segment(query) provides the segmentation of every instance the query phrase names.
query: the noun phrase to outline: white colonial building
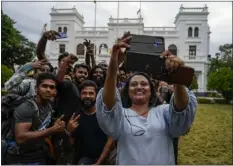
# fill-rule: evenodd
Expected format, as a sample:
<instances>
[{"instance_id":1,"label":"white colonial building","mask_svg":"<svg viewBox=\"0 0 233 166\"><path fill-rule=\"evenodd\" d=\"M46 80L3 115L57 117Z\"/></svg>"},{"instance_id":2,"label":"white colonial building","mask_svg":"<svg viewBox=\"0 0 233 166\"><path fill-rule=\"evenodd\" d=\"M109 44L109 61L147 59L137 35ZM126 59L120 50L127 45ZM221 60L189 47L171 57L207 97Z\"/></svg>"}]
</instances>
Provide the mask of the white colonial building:
<instances>
[{"instance_id":1,"label":"white colonial building","mask_svg":"<svg viewBox=\"0 0 233 166\"><path fill-rule=\"evenodd\" d=\"M52 8L50 15L51 15L51 29L61 32L67 32L68 39L60 39L54 42L51 42L49 50L49 59L54 66L57 66L57 61L59 54L65 51L77 54L79 57L78 63L84 62L84 57L86 50L83 44L84 38L89 40L93 43L92 48L95 44L96 60L98 62L104 61L108 62L110 55L111 49L117 38L122 36L125 31L129 31L135 34L141 34L155 36L163 36L165 39L166 48L168 48L172 53L177 55L185 61L186 65L194 68L198 79L198 83L199 87L198 92L206 92L207 77L207 73L209 61L209 53L210 29L208 22L208 8L207 6L200 8L186 8L181 5L179 12L176 16L174 21L175 27L146 27L143 22L143 18L109 18L109 22L107 27L84 27L84 18L81 14L77 12L76 8L58 9Z\"/></svg>"}]
</instances>

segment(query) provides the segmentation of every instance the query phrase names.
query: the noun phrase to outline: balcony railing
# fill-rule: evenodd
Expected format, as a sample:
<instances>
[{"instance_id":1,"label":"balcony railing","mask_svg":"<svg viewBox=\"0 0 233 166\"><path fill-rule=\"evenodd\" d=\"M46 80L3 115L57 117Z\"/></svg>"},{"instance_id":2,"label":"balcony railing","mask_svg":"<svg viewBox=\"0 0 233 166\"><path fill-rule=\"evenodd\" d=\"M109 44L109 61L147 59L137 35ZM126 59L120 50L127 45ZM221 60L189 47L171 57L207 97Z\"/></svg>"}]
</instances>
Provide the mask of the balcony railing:
<instances>
[{"instance_id":1,"label":"balcony railing","mask_svg":"<svg viewBox=\"0 0 233 166\"><path fill-rule=\"evenodd\" d=\"M83 27L83 29L81 30L86 31L93 31L94 32L95 31L95 27ZM96 31L108 31L108 27L96 27Z\"/></svg>"},{"instance_id":2,"label":"balcony railing","mask_svg":"<svg viewBox=\"0 0 233 166\"><path fill-rule=\"evenodd\" d=\"M188 55L183 57L185 58L182 60L192 60L203 61L207 61L207 56L196 56Z\"/></svg>"},{"instance_id":3,"label":"balcony railing","mask_svg":"<svg viewBox=\"0 0 233 166\"><path fill-rule=\"evenodd\" d=\"M175 31L176 30L175 27L144 27L144 31Z\"/></svg>"},{"instance_id":4,"label":"balcony railing","mask_svg":"<svg viewBox=\"0 0 233 166\"><path fill-rule=\"evenodd\" d=\"M80 37L83 36L94 36L94 33L97 38L99 36L103 37L107 37L108 35L108 31L104 31L100 32L102 31L97 32L96 30L96 34L93 32L95 31L76 31L76 35Z\"/></svg>"},{"instance_id":5,"label":"balcony railing","mask_svg":"<svg viewBox=\"0 0 233 166\"><path fill-rule=\"evenodd\" d=\"M120 23L118 24L125 23L142 23L143 22L143 18L118 18L120 19L114 18L109 18L109 23Z\"/></svg>"}]
</instances>

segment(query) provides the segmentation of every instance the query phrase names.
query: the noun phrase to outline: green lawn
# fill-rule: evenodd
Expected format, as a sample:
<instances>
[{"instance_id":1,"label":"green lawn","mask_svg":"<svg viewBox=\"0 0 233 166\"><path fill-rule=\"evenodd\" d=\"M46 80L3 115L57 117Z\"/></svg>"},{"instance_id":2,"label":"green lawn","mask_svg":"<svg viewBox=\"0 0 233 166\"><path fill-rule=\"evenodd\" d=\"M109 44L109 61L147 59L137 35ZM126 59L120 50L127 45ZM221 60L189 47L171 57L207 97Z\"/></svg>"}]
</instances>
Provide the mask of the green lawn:
<instances>
[{"instance_id":1,"label":"green lawn","mask_svg":"<svg viewBox=\"0 0 233 166\"><path fill-rule=\"evenodd\" d=\"M198 104L198 111L194 123L191 130L189 134L185 136L180 138L179 147L179 155L178 164L183 165L193 165L191 164L200 165L204 164L208 165L215 164L219 164L223 165L232 164L232 105L218 105L216 104L212 105L202 104Z\"/></svg>"}]
</instances>

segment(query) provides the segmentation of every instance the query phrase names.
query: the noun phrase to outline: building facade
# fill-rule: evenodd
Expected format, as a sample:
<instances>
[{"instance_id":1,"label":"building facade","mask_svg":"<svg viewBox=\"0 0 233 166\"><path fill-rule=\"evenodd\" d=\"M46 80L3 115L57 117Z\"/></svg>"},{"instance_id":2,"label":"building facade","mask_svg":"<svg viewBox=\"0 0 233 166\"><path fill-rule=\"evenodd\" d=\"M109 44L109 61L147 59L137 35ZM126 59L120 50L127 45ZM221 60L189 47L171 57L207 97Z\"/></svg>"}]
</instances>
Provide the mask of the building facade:
<instances>
[{"instance_id":1,"label":"building facade","mask_svg":"<svg viewBox=\"0 0 233 166\"><path fill-rule=\"evenodd\" d=\"M174 27L148 27L144 26L143 19L142 17L136 18L109 18L109 22L107 27L84 27L84 17L77 12L76 8L60 9L51 8L51 29L61 32L66 32L68 37L64 39L60 39L50 43L49 52L49 59L54 66L57 66L57 61L59 54L65 51L75 53L79 58L78 64L84 62L86 50L85 46L83 45L84 39L91 40L93 49L95 49L95 56L97 63L103 61L108 62L110 57L111 49L117 38L122 36L125 31L129 31L134 34L139 34L155 36L163 36L165 39L165 47L174 54L179 56L183 61L184 59L186 65L194 68L198 83L198 88L197 92L206 92L207 76L209 58L210 28L208 24L208 8L207 6L199 8L186 8L181 5L180 9L175 18Z\"/></svg>"}]
</instances>

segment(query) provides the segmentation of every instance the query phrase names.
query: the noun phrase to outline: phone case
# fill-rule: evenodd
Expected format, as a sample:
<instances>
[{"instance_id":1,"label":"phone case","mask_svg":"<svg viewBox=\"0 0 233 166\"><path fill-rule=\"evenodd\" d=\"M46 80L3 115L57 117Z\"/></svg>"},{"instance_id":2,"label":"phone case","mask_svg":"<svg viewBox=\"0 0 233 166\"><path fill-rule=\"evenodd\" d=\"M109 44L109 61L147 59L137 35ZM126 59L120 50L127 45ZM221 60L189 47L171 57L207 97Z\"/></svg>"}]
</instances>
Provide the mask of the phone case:
<instances>
[{"instance_id":1,"label":"phone case","mask_svg":"<svg viewBox=\"0 0 233 166\"><path fill-rule=\"evenodd\" d=\"M169 73L168 72L165 67L165 58L161 56L162 52L166 51L165 50L165 42L163 37L157 36L153 36L137 35L131 34L132 38L129 44L130 44L130 48L126 50L126 54L124 64L124 68L129 71L136 72L144 72L156 79L164 81L170 84L179 84L187 86L190 86L193 78L194 73L194 69L189 67L182 67L178 68L175 72Z\"/></svg>"},{"instance_id":2,"label":"phone case","mask_svg":"<svg viewBox=\"0 0 233 166\"><path fill-rule=\"evenodd\" d=\"M67 38L67 33L63 32L58 33L60 34L60 36L56 36L56 39L60 39Z\"/></svg>"}]
</instances>

